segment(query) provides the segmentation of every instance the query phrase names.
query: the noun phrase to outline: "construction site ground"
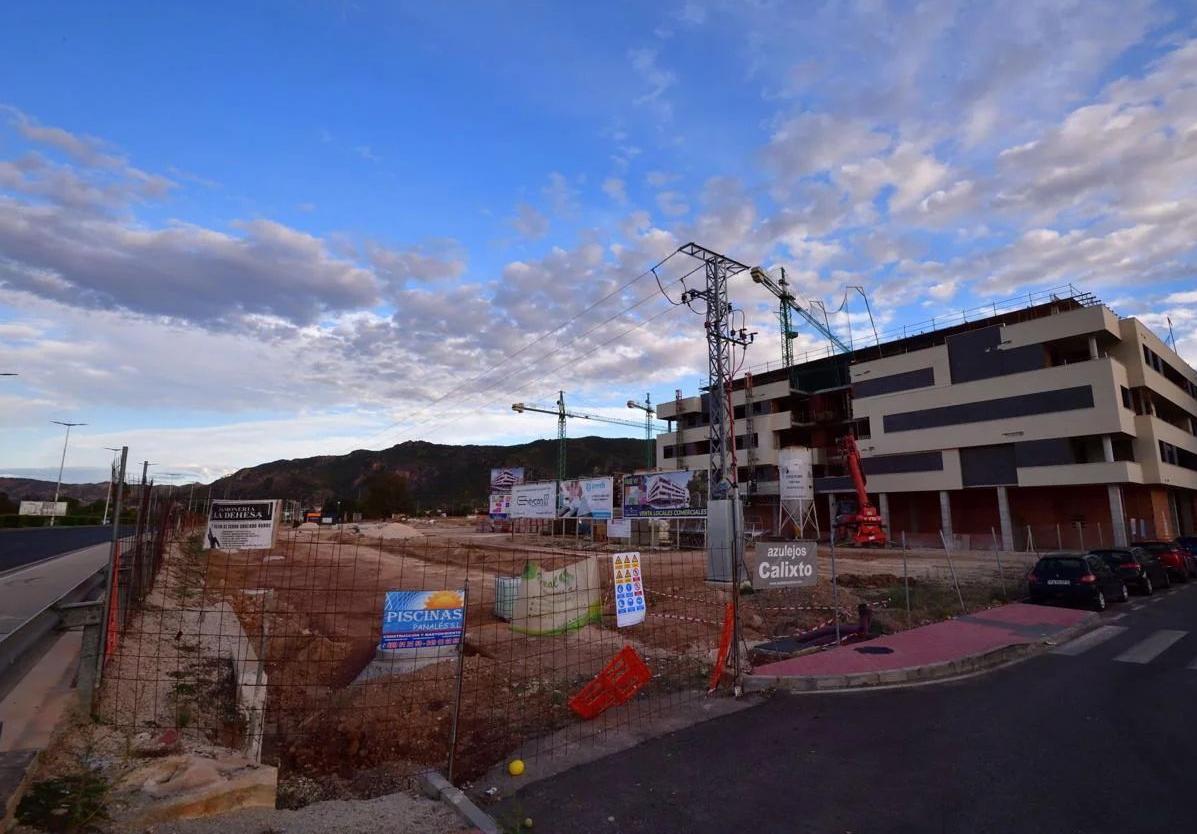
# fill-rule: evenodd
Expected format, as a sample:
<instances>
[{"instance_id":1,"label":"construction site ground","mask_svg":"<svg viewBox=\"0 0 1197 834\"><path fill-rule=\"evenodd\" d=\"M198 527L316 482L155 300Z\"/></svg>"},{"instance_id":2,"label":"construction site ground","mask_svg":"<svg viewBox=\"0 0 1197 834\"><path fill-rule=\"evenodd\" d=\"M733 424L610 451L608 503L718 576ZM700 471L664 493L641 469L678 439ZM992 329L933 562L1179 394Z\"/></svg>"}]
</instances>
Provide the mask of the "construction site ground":
<instances>
[{"instance_id":1,"label":"construction site ground","mask_svg":"<svg viewBox=\"0 0 1197 834\"><path fill-rule=\"evenodd\" d=\"M269 682L263 756L280 767L280 806L297 807L321 800L371 797L411 787L411 775L424 768L445 768L455 691L456 663L452 653L422 668L354 682L375 658L385 591L470 588L455 774L458 781L477 779L517 749L549 754L556 738L575 746L601 729L579 721L566 704L625 644L634 647L654 673L648 688L622 711L626 719L705 695L731 587L706 581L706 554L700 550L640 549L650 615L639 627L616 629L610 556L628 546L577 539L476 532L470 521L438 519L435 524L416 522L391 532L369 525L282 530L274 550L200 551L196 542L179 540L168 551L166 571L187 574L188 605L229 603L253 645L262 646ZM838 592L830 587L830 553L821 547L819 584L809 588L742 595L743 638L749 645L814 629L832 621L835 601L845 622L854 621L859 603L873 602L881 628L896 630L959 612L944 551L907 552L913 612L905 616L902 552L837 550ZM495 614L496 578L519 576L530 560L549 571L591 558L599 559L602 619L559 635L520 635ZM993 552L952 554L953 564L968 606L974 609L1000 603ZM143 668L156 640L166 647L188 641L173 618L159 618L160 632L138 631L131 644ZM153 712L129 722L164 725L163 697L152 697ZM178 690L189 683L174 676L137 685ZM1022 578L1026 557L1020 554L1005 568L1009 582Z\"/></svg>"}]
</instances>

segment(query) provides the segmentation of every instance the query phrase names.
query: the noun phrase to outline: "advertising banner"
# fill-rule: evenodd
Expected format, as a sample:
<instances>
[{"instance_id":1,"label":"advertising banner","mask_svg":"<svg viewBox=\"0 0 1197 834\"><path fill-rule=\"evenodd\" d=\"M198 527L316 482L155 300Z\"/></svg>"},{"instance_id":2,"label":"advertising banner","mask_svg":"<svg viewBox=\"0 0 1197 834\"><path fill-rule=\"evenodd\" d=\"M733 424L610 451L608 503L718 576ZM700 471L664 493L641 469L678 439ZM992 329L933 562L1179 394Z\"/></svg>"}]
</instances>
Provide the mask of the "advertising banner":
<instances>
[{"instance_id":1,"label":"advertising banner","mask_svg":"<svg viewBox=\"0 0 1197 834\"><path fill-rule=\"evenodd\" d=\"M18 515L32 516L59 517L67 515L68 502L42 501L20 501Z\"/></svg>"},{"instance_id":2,"label":"advertising banner","mask_svg":"<svg viewBox=\"0 0 1197 834\"><path fill-rule=\"evenodd\" d=\"M463 590L439 590L435 591L386 591L379 649L385 650L406 649L455 645L461 641L465 622L465 599Z\"/></svg>"},{"instance_id":3,"label":"advertising banner","mask_svg":"<svg viewBox=\"0 0 1197 834\"><path fill-rule=\"evenodd\" d=\"M708 471L677 470L625 476L623 482L623 514L625 518L678 517L706 517Z\"/></svg>"},{"instance_id":4,"label":"advertising banner","mask_svg":"<svg viewBox=\"0 0 1197 834\"><path fill-rule=\"evenodd\" d=\"M510 493L490 494L489 514L492 519L504 519L508 518L510 511L511 497Z\"/></svg>"},{"instance_id":5,"label":"advertising banner","mask_svg":"<svg viewBox=\"0 0 1197 834\"><path fill-rule=\"evenodd\" d=\"M778 455L780 499L784 501L813 501L815 496L814 491L811 449L804 447L795 447L779 450Z\"/></svg>"},{"instance_id":6,"label":"advertising banner","mask_svg":"<svg viewBox=\"0 0 1197 834\"><path fill-rule=\"evenodd\" d=\"M279 512L277 499L261 500L215 500L211 503L203 549L267 549L273 547Z\"/></svg>"},{"instance_id":7,"label":"advertising banner","mask_svg":"<svg viewBox=\"0 0 1197 834\"><path fill-rule=\"evenodd\" d=\"M527 484L521 484L513 486L510 498L509 518L532 518L551 519L555 517L557 500L556 495L556 481Z\"/></svg>"},{"instance_id":8,"label":"advertising banner","mask_svg":"<svg viewBox=\"0 0 1197 834\"><path fill-rule=\"evenodd\" d=\"M613 477L578 479L562 481L558 499L558 517L608 519L613 518Z\"/></svg>"},{"instance_id":9,"label":"advertising banner","mask_svg":"<svg viewBox=\"0 0 1197 834\"><path fill-rule=\"evenodd\" d=\"M787 542L757 542L750 566L750 578L754 589L761 589L812 586L817 583L817 543L813 541L791 541Z\"/></svg>"},{"instance_id":10,"label":"advertising banner","mask_svg":"<svg viewBox=\"0 0 1197 834\"><path fill-rule=\"evenodd\" d=\"M607 538L629 539L631 536L631 519L611 519L607 525Z\"/></svg>"},{"instance_id":11,"label":"advertising banner","mask_svg":"<svg viewBox=\"0 0 1197 834\"><path fill-rule=\"evenodd\" d=\"M640 552L615 553L612 558L617 622L617 628L635 625L644 621L646 614L646 602L640 565Z\"/></svg>"},{"instance_id":12,"label":"advertising banner","mask_svg":"<svg viewBox=\"0 0 1197 834\"><path fill-rule=\"evenodd\" d=\"M529 562L523 573L513 608L511 627L515 632L533 635L554 635L580 628L587 624L600 622L602 610L600 571L597 557L590 556L581 561L557 570L543 570L537 563Z\"/></svg>"},{"instance_id":13,"label":"advertising banner","mask_svg":"<svg viewBox=\"0 0 1197 834\"><path fill-rule=\"evenodd\" d=\"M492 468L490 475L490 491L492 495L498 493L510 493L513 487L524 483L525 471L523 467L510 467L508 468Z\"/></svg>"}]
</instances>

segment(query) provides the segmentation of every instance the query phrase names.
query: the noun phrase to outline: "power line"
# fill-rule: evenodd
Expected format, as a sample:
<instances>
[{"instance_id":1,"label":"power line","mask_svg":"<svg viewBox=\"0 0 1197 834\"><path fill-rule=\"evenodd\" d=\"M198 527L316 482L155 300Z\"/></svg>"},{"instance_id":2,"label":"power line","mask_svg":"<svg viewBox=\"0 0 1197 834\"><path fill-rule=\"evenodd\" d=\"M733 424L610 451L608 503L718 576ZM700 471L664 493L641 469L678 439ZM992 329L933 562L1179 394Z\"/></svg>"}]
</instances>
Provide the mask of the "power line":
<instances>
[{"instance_id":1,"label":"power line","mask_svg":"<svg viewBox=\"0 0 1197 834\"><path fill-rule=\"evenodd\" d=\"M678 254L676 250L651 267L591 304L561 324L537 337L518 350L505 356L503 360L477 375L459 384L424 406L423 411L432 408L457 392L467 388L501 367L515 357L527 351L545 339L559 332L606 301L622 292L651 273L656 277L656 270ZM367 443L406 421L400 420L392 423L367 438L364 442Z\"/></svg>"},{"instance_id":2,"label":"power line","mask_svg":"<svg viewBox=\"0 0 1197 834\"><path fill-rule=\"evenodd\" d=\"M592 350L603 347L622 338L632 332L653 322L677 308L673 306L663 308L659 312L606 340L587 349ZM468 414L464 413L453 417L437 417L409 427L396 437L396 441L422 428L441 427L451 424L465 418ZM548 376L575 362L577 358L570 358L547 370L536 378L523 382L517 387L501 395L515 394L528 389ZM478 407L493 403L497 397Z\"/></svg>"},{"instance_id":3,"label":"power line","mask_svg":"<svg viewBox=\"0 0 1197 834\"><path fill-rule=\"evenodd\" d=\"M407 419L396 421L367 438L367 442L384 434L392 429L405 423L409 424L408 428L404 430L400 437L405 435L412 429L428 425L428 422L410 424L415 420L426 414L435 406L441 403L458 390L465 386L459 386L425 406L418 413ZM591 327L574 339L573 345L578 345L587 337L616 319L621 317L657 297L657 292L647 294L631 305L617 312ZM485 393L516 376L529 371L533 371L537 368L533 366L514 370L505 375L492 380L480 389L467 392L466 398L477 396ZM543 360L573 346L568 344L557 347L539 358ZM584 345L580 345L581 354L557 367L562 367L574 361L594 348ZM671 282L670 286L684 281L684 279L702 267L700 266L695 269ZM474 378L471 382L480 380L486 373ZM624 289L634 282L630 282L623 287ZM596 305L592 305L588 309L593 309ZM605 342L598 346L604 345L610 342ZM642 275L633 280L639 280ZM604 298L610 298L613 293ZM496 365L491 371L500 366ZM562 328L558 327L553 332ZM531 342L526 348L531 346Z\"/></svg>"}]
</instances>

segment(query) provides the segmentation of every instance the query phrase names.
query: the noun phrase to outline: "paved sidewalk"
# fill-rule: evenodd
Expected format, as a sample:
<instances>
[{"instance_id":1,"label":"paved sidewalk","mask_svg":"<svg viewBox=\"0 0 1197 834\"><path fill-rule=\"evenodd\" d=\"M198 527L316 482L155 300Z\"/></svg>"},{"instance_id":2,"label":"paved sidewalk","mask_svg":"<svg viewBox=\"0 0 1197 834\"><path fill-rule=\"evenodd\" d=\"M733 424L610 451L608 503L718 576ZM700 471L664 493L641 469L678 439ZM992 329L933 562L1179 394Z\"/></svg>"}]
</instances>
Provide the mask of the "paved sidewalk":
<instances>
[{"instance_id":1,"label":"paved sidewalk","mask_svg":"<svg viewBox=\"0 0 1197 834\"><path fill-rule=\"evenodd\" d=\"M749 686L786 686L799 689L829 689L863 685L891 684L930 679L975 671L977 662L986 657L1001 659L1050 640L1069 636L1096 621L1096 614L1086 611L1016 603L866 641L789 659L755 668Z\"/></svg>"}]
</instances>

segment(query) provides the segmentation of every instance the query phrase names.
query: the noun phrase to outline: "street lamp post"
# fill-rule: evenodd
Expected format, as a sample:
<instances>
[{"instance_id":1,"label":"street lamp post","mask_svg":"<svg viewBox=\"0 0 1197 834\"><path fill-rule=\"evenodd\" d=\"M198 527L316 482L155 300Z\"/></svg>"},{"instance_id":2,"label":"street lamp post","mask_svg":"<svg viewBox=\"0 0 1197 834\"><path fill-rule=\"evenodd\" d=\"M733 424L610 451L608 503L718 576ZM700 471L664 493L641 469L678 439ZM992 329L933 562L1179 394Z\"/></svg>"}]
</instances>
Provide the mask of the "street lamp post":
<instances>
[{"instance_id":1,"label":"street lamp post","mask_svg":"<svg viewBox=\"0 0 1197 834\"><path fill-rule=\"evenodd\" d=\"M54 500L55 507L52 511L50 519L49 526L54 527L56 507L59 496L63 471L71 427L88 425L85 423L79 423L59 421L51 421L51 422L66 427L63 450L58 475Z\"/></svg>"}]
</instances>

